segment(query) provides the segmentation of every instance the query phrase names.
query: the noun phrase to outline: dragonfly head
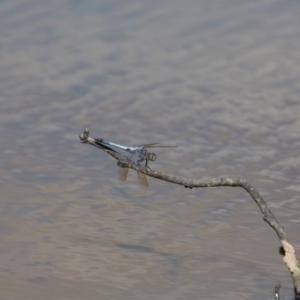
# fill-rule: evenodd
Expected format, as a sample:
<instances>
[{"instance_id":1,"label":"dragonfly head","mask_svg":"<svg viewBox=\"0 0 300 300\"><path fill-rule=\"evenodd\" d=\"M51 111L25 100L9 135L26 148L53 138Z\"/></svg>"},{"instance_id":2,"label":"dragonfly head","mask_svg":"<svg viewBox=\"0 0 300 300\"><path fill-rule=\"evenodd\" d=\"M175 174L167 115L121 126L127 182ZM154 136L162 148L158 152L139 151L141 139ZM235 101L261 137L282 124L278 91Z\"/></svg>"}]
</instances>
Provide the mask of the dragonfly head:
<instances>
[{"instance_id":1,"label":"dragonfly head","mask_svg":"<svg viewBox=\"0 0 300 300\"><path fill-rule=\"evenodd\" d=\"M147 156L147 159L151 161L155 161L157 157L158 156L154 153L150 153L150 151Z\"/></svg>"}]
</instances>

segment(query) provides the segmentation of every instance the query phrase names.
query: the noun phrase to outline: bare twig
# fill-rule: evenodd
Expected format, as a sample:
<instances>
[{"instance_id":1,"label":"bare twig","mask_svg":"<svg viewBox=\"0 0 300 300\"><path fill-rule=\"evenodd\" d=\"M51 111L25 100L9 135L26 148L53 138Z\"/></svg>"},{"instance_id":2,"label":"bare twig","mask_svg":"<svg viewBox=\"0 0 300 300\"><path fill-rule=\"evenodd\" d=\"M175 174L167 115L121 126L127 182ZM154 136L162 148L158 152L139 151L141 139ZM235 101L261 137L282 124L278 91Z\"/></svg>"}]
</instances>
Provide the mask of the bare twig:
<instances>
[{"instance_id":1,"label":"bare twig","mask_svg":"<svg viewBox=\"0 0 300 300\"><path fill-rule=\"evenodd\" d=\"M263 220L269 224L275 231L281 243L280 254L283 255L283 260L286 264L292 276L294 287L296 300L300 300L300 275L299 264L296 257L294 247L289 242L285 230L278 222L268 207L267 204L259 193L244 179L220 178L216 178L208 180L194 180L175 176L156 171L149 168L144 169L139 169L139 171L151 177L159 179L176 184L182 185L188 188L198 188L222 186L240 187L247 191L258 206L262 213ZM89 136L89 130L87 129L79 136L81 143L87 143L99 148L121 162L121 164L132 169L137 170L133 161L114 150L101 144L98 144L97 141Z\"/></svg>"}]
</instances>

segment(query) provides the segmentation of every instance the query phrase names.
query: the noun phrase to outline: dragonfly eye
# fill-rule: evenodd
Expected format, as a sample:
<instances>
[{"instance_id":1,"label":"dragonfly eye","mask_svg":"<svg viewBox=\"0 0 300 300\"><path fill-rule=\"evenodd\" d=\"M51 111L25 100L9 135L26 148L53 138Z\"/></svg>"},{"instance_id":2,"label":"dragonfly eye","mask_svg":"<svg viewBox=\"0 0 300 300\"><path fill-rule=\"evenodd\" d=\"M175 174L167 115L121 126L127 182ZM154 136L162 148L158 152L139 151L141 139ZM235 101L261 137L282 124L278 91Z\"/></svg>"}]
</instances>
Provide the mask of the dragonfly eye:
<instances>
[{"instance_id":1,"label":"dragonfly eye","mask_svg":"<svg viewBox=\"0 0 300 300\"><path fill-rule=\"evenodd\" d=\"M156 154L152 153L149 153L148 158L150 161L155 161L157 157Z\"/></svg>"}]
</instances>

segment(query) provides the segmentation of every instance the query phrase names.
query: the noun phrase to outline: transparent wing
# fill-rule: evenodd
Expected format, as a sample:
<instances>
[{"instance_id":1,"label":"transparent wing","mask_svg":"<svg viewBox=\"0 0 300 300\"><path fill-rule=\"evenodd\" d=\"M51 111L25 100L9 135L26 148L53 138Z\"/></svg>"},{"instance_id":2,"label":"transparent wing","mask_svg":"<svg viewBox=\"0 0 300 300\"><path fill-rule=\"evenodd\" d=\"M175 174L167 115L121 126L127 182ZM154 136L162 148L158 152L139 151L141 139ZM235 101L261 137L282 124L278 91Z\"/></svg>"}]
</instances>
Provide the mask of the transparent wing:
<instances>
[{"instance_id":1,"label":"transparent wing","mask_svg":"<svg viewBox=\"0 0 300 300\"><path fill-rule=\"evenodd\" d=\"M127 168L119 167L119 175L118 177L119 181L123 182L124 181L127 179L127 175L128 175L129 168ZM132 159L133 154L132 156L131 154L130 159Z\"/></svg>"},{"instance_id":2,"label":"transparent wing","mask_svg":"<svg viewBox=\"0 0 300 300\"><path fill-rule=\"evenodd\" d=\"M148 187L148 183L147 176L144 174L137 171L138 182L141 187L146 188ZM122 182L126 180L128 174L129 168L125 168L119 167L119 175L118 178L120 179L118 180Z\"/></svg>"},{"instance_id":3,"label":"transparent wing","mask_svg":"<svg viewBox=\"0 0 300 300\"><path fill-rule=\"evenodd\" d=\"M140 172L137 172L138 180L139 185L144 188L147 188L148 187L148 183L147 176L144 174Z\"/></svg>"},{"instance_id":4,"label":"transparent wing","mask_svg":"<svg viewBox=\"0 0 300 300\"><path fill-rule=\"evenodd\" d=\"M176 147L178 146L165 145L161 145L158 143L150 143L148 144L138 145L138 147L149 148L165 148Z\"/></svg>"},{"instance_id":5,"label":"transparent wing","mask_svg":"<svg viewBox=\"0 0 300 300\"><path fill-rule=\"evenodd\" d=\"M119 175L118 177L119 181L123 182L124 181L127 179L128 171L130 169L126 168L119 167Z\"/></svg>"}]
</instances>

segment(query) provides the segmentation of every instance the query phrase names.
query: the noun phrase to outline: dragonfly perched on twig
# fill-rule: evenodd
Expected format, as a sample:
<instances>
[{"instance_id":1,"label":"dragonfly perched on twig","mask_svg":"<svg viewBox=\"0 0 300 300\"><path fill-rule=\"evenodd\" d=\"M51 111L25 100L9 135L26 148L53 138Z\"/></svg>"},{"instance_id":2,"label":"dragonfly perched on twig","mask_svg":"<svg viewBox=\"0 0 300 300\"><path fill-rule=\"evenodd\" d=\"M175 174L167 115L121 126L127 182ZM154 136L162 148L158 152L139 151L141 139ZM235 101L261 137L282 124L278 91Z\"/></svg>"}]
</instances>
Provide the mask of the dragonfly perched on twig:
<instances>
[{"instance_id":1,"label":"dragonfly perched on twig","mask_svg":"<svg viewBox=\"0 0 300 300\"><path fill-rule=\"evenodd\" d=\"M96 142L101 145L106 146L118 148L130 153L130 160L134 161L134 164L137 169L142 168L148 168L148 161L155 161L157 157L156 154L147 150L149 148L163 148L178 147L176 146L169 146L161 145L158 143L153 143L140 145L130 146L126 146L118 144L102 139L95 139ZM123 162L118 161L119 171L119 178L121 181L125 181L127 177L128 172L128 168L124 166ZM148 183L146 175L140 172L137 172L140 185L146 187L148 186Z\"/></svg>"}]
</instances>

